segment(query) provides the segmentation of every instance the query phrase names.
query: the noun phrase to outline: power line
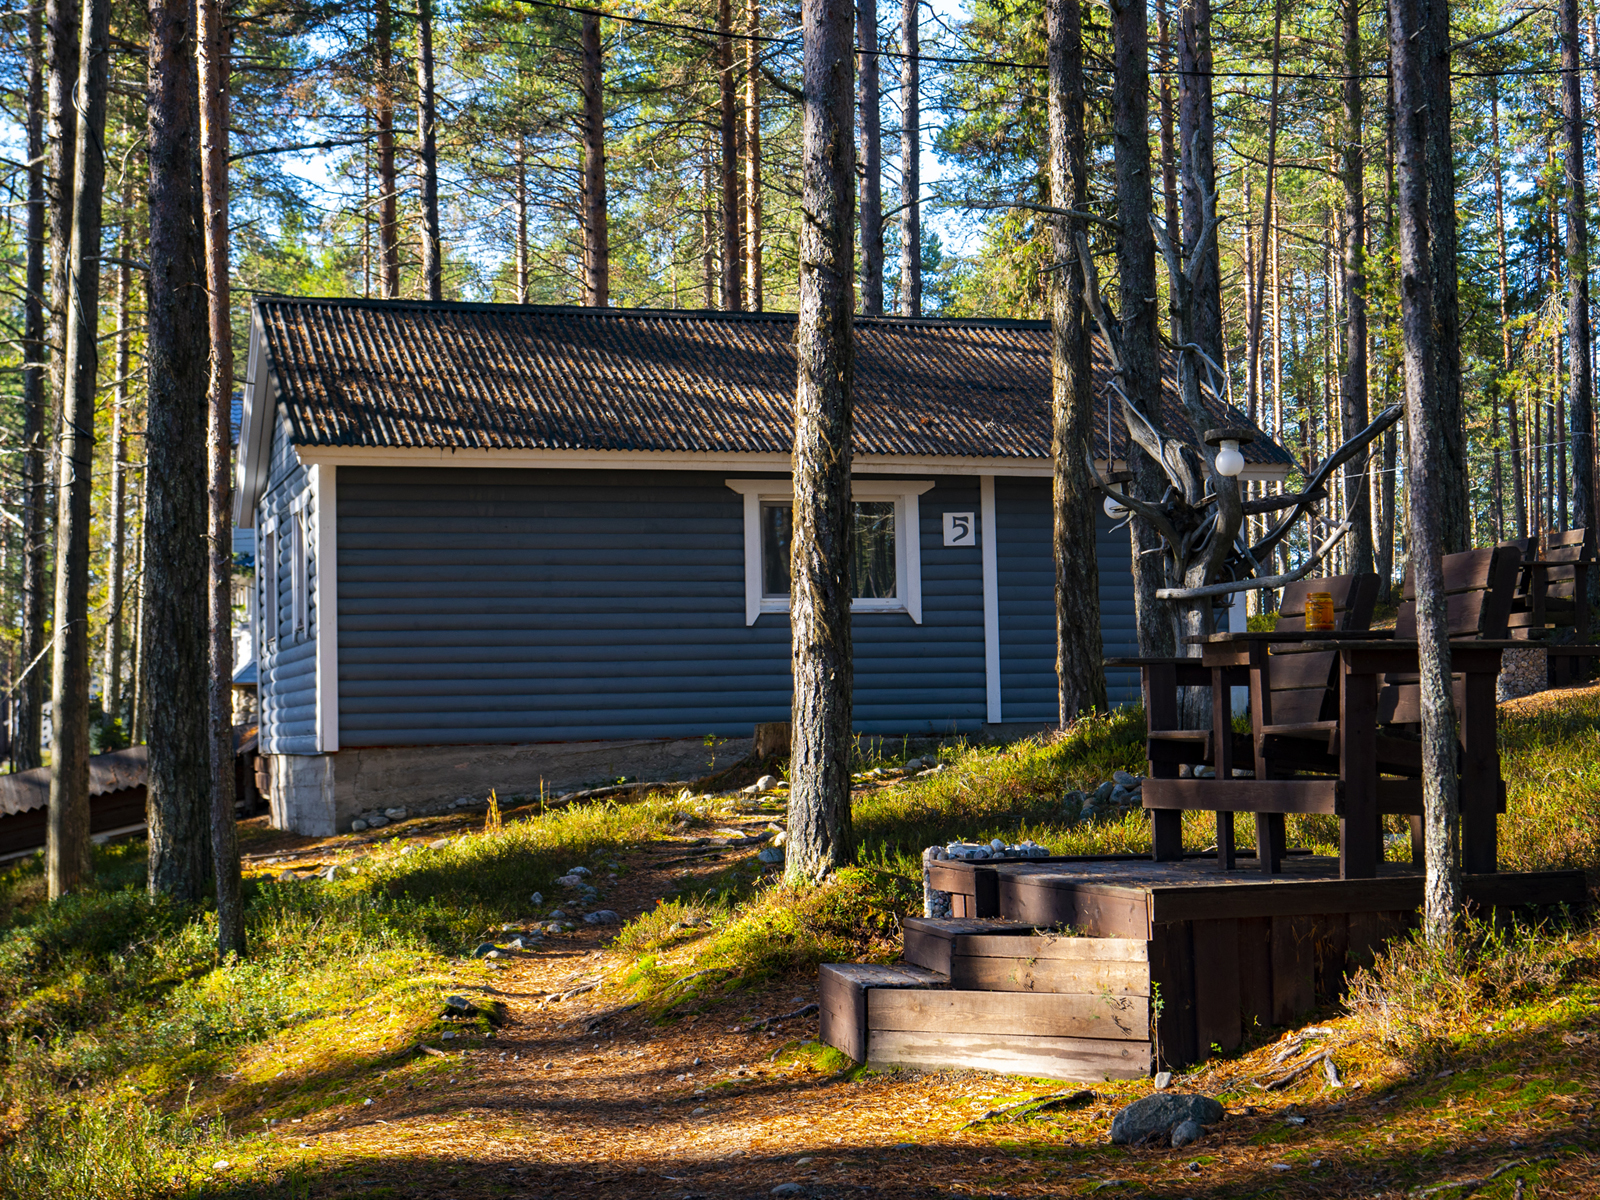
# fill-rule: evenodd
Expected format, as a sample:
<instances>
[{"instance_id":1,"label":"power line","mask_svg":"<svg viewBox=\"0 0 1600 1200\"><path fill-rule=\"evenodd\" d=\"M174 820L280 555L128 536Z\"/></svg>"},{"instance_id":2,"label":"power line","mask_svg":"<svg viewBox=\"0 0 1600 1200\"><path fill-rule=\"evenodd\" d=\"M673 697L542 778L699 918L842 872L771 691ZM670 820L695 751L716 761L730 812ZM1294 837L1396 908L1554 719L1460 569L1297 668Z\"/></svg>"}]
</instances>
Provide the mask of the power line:
<instances>
[{"instance_id":1,"label":"power line","mask_svg":"<svg viewBox=\"0 0 1600 1200\"><path fill-rule=\"evenodd\" d=\"M801 39L794 35L772 36L679 23L621 14L593 7L561 3L557 0L516 0L521 4L594 16L614 21L700 36L779 45L792 45ZM1047 64L986 57L909 54L899 51L856 46L856 54L938 65L981 65L1036 71L1046 71ZM1513 68L1477 71L1451 71L1451 78L1481 78L1555 76L1594 70L1600 62L1579 65L1570 72L1564 67ZM1149 75L1176 78L1248 79L1273 79L1274 72L1267 70L1187 71L1177 67L1162 68L1148 67ZM1278 79L1340 83L1353 79L1386 80L1387 72L1298 72L1281 70L1275 73ZM1084 71L1107 76L1114 74L1110 68L1085 64Z\"/></svg>"}]
</instances>

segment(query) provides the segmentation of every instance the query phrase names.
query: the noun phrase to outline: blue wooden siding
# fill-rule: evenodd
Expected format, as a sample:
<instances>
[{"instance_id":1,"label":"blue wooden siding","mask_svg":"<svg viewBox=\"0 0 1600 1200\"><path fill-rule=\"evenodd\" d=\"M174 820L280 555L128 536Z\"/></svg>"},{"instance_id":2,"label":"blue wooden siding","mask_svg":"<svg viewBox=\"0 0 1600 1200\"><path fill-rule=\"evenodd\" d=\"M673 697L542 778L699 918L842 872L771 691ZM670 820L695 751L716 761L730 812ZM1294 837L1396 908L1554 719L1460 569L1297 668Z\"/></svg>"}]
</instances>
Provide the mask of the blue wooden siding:
<instances>
[{"instance_id":1,"label":"blue wooden siding","mask_svg":"<svg viewBox=\"0 0 1600 1200\"><path fill-rule=\"evenodd\" d=\"M1049 479L997 479L995 490L998 570L1002 720L1010 722L1053 722L1059 717L1055 663L1054 572L1052 542L1052 485ZM1096 536L1103 651L1108 657L1137 654L1130 567L1131 557L1127 530L1112 525L1102 512L1097 514ZM1137 671L1108 671L1108 699L1114 705L1140 701Z\"/></svg>"},{"instance_id":2,"label":"blue wooden siding","mask_svg":"<svg viewBox=\"0 0 1600 1200\"><path fill-rule=\"evenodd\" d=\"M292 503L310 488L308 474L289 446L287 418L280 406L273 434L268 487L256 516L258 532L272 515L277 517L276 554L277 595L270 599L276 610L276 638L270 642L259 636L258 689L262 751L269 753L308 754L317 752L315 658L316 604L315 497L311 498L306 510L307 542L307 629L297 634L293 629L291 545ZM257 587L266 576L264 563L257 561ZM266 614L269 598L261 597L261 613Z\"/></svg>"},{"instance_id":3,"label":"blue wooden siding","mask_svg":"<svg viewBox=\"0 0 1600 1200\"><path fill-rule=\"evenodd\" d=\"M571 740L649 736L747 735L756 721L788 719L791 690L788 618L771 613L745 625L742 498L725 486L723 473L342 468L338 476L340 745L344 746ZM898 614L859 614L855 620L855 717L859 731L892 733L976 728L985 715L979 552L943 549L941 512L978 508L976 479L957 479L925 493L920 504L924 624Z\"/></svg>"}]
</instances>

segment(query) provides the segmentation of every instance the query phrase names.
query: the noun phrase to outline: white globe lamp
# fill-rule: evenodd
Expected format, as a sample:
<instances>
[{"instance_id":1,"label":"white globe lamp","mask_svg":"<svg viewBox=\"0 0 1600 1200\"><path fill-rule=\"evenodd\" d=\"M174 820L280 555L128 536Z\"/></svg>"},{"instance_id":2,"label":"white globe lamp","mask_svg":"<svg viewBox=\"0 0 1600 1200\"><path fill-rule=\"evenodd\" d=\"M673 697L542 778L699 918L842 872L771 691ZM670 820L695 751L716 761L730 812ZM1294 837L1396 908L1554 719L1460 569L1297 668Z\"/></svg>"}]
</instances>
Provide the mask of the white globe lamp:
<instances>
[{"instance_id":1,"label":"white globe lamp","mask_svg":"<svg viewBox=\"0 0 1600 1200\"><path fill-rule=\"evenodd\" d=\"M1237 478L1242 472L1246 463L1239 447L1253 440L1251 432L1240 428L1220 428L1206 431L1204 438L1206 444L1216 449L1215 468L1219 475L1229 478Z\"/></svg>"}]
</instances>

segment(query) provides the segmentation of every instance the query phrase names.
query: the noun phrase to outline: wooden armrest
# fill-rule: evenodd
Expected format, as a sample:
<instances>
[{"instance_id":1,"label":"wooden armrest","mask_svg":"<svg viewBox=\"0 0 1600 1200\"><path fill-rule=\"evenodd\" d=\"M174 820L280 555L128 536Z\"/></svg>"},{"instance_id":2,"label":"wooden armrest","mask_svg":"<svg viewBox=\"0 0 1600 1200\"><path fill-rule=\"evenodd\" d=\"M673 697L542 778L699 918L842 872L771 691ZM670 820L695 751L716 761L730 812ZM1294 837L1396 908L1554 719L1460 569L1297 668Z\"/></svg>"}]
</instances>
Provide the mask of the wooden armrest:
<instances>
[{"instance_id":1,"label":"wooden armrest","mask_svg":"<svg viewBox=\"0 0 1600 1200\"><path fill-rule=\"evenodd\" d=\"M1108 657L1103 659L1103 666L1159 666L1200 665L1202 660L1196 657Z\"/></svg>"}]
</instances>

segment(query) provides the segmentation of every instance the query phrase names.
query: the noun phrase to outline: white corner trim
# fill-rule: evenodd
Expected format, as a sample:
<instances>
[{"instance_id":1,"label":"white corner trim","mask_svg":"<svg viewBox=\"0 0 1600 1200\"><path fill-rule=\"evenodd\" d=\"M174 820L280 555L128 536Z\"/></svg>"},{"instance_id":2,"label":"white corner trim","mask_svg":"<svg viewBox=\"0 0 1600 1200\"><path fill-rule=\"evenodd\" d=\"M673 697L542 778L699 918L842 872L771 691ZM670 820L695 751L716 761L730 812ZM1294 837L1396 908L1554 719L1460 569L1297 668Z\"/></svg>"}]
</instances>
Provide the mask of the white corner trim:
<instances>
[{"instance_id":1,"label":"white corner trim","mask_svg":"<svg viewBox=\"0 0 1600 1200\"><path fill-rule=\"evenodd\" d=\"M896 565L898 598L891 600L859 599L852 602L852 612L905 612L917 625L922 623L919 496L935 486L934 480L895 480L851 479L852 499L894 500L896 507ZM743 497L746 626L753 625L763 612L788 613L789 599L762 596L760 505L763 500L793 501L793 489L790 477L758 479L725 478L725 485Z\"/></svg>"},{"instance_id":2,"label":"white corner trim","mask_svg":"<svg viewBox=\"0 0 1600 1200\"><path fill-rule=\"evenodd\" d=\"M310 469L311 487L315 493L316 613L315 677L317 749L323 754L339 750L338 629L337 620L337 466L319 463Z\"/></svg>"},{"instance_id":3,"label":"white corner trim","mask_svg":"<svg viewBox=\"0 0 1600 1200\"><path fill-rule=\"evenodd\" d=\"M233 523L241 528L250 527L254 521L256 506L265 487L270 468L271 434L274 414L271 391L271 374L267 364L259 312L253 310L251 316L247 363L235 474L233 502Z\"/></svg>"},{"instance_id":4,"label":"white corner trim","mask_svg":"<svg viewBox=\"0 0 1600 1200\"><path fill-rule=\"evenodd\" d=\"M997 724L1002 721L1002 701L1000 656L999 603L995 490L994 475L982 475L980 479L980 525L987 717L988 723Z\"/></svg>"}]
</instances>

